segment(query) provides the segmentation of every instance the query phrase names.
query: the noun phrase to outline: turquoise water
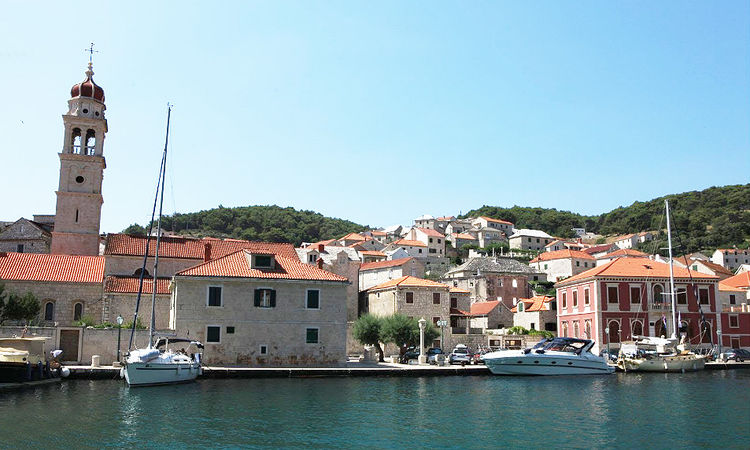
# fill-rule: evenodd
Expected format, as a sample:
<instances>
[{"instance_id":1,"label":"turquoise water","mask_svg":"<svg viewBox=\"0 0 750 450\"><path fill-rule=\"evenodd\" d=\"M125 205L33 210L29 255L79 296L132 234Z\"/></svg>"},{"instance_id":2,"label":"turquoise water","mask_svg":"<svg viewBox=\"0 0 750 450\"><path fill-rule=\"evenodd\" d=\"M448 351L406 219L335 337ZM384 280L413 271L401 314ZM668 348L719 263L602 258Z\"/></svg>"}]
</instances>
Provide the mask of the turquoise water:
<instances>
[{"instance_id":1,"label":"turquoise water","mask_svg":"<svg viewBox=\"0 0 750 450\"><path fill-rule=\"evenodd\" d=\"M119 381L67 381L60 384L0 394L0 447L78 448L85 447L222 447L391 448L424 447L450 448L545 447L620 447L624 448L695 447L750 448L750 371L736 370L678 374L617 374L609 376L531 377L469 376L465 377L203 380L187 385L129 389Z\"/></svg>"}]
</instances>

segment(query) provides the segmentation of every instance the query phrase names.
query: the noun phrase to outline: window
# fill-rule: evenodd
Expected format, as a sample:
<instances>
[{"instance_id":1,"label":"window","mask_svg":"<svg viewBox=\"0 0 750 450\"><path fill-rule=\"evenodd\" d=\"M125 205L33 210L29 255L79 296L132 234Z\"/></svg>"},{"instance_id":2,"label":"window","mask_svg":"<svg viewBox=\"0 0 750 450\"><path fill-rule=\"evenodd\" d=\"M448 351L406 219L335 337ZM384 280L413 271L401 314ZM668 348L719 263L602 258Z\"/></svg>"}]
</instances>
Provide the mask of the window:
<instances>
[{"instance_id":1,"label":"window","mask_svg":"<svg viewBox=\"0 0 750 450\"><path fill-rule=\"evenodd\" d=\"M584 289L584 305L589 305L590 303L590 290L588 289Z\"/></svg>"},{"instance_id":2,"label":"window","mask_svg":"<svg viewBox=\"0 0 750 450\"><path fill-rule=\"evenodd\" d=\"M440 293L433 293L433 304L440 304Z\"/></svg>"},{"instance_id":3,"label":"window","mask_svg":"<svg viewBox=\"0 0 750 450\"><path fill-rule=\"evenodd\" d=\"M429 239L429 243L433 243L433 238L430 237Z\"/></svg>"},{"instance_id":4,"label":"window","mask_svg":"<svg viewBox=\"0 0 750 450\"><path fill-rule=\"evenodd\" d=\"M54 303L52 302L48 302L45 304L44 313L44 320L46 320L50 321L54 320Z\"/></svg>"},{"instance_id":5,"label":"window","mask_svg":"<svg viewBox=\"0 0 750 450\"><path fill-rule=\"evenodd\" d=\"M77 321L81 320L83 309L83 304L79 302L80 303L75 303L74 308L73 321Z\"/></svg>"},{"instance_id":6,"label":"window","mask_svg":"<svg viewBox=\"0 0 750 450\"><path fill-rule=\"evenodd\" d=\"M579 336L579 323L578 321L574 321L573 323L574 333L574 337L578 338Z\"/></svg>"},{"instance_id":7,"label":"window","mask_svg":"<svg viewBox=\"0 0 750 450\"><path fill-rule=\"evenodd\" d=\"M264 268L268 269L273 268L273 257L270 255L253 255L252 260L252 268Z\"/></svg>"},{"instance_id":8,"label":"window","mask_svg":"<svg viewBox=\"0 0 750 450\"><path fill-rule=\"evenodd\" d=\"M254 306L264 308L274 308L276 305L276 294L275 290L266 288L262 288L254 290Z\"/></svg>"},{"instance_id":9,"label":"window","mask_svg":"<svg viewBox=\"0 0 750 450\"><path fill-rule=\"evenodd\" d=\"M309 254L308 257L308 261L311 263L315 263L317 260L317 255L315 254Z\"/></svg>"},{"instance_id":10,"label":"window","mask_svg":"<svg viewBox=\"0 0 750 450\"><path fill-rule=\"evenodd\" d=\"M630 299L631 303L641 303L640 287L630 287Z\"/></svg>"},{"instance_id":11,"label":"window","mask_svg":"<svg viewBox=\"0 0 750 450\"><path fill-rule=\"evenodd\" d=\"M580 267L580 261L576 261L576 266L579 267Z\"/></svg>"},{"instance_id":12,"label":"window","mask_svg":"<svg viewBox=\"0 0 750 450\"><path fill-rule=\"evenodd\" d=\"M709 303L709 293L708 289L699 289L699 303L703 305L708 305Z\"/></svg>"},{"instance_id":13,"label":"window","mask_svg":"<svg viewBox=\"0 0 750 450\"><path fill-rule=\"evenodd\" d=\"M729 315L729 327L732 328L739 328L739 326L738 315Z\"/></svg>"},{"instance_id":14,"label":"window","mask_svg":"<svg viewBox=\"0 0 750 450\"><path fill-rule=\"evenodd\" d=\"M619 302L618 295L618 287L616 286L608 286L607 289L608 303L617 303Z\"/></svg>"},{"instance_id":15,"label":"window","mask_svg":"<svg viewBox=\"0 0 750 450\"><path fill-rule=\"evenodd\" d=\"M406 303L411 304L413 303L414 293L412 292L406 292Z\"/></svg>"},{"instance_id":16,"label":"window","mask_svg":"<svg viewBox=\"0 0 750 450\"><path fill-rule=\"evenodd\" d=\"M736 303L736 299L735 294L730 294L729 297L729 302L731 305L735 305Z\"/></svg>"},{"instance_id":17,"label":"window","mask_svg":"<svg viewBox=\"0 0 750 450\"><path fill-rule=\"evenodd\" d=\"M422 249L419 249L418 252L419 253L421 254L422 253Z\"/></svg>"},{"instance_id":18,"label":"window","mask_svg":"<svg viewBox=\"0 0 750 450\"><path fill-rule=\"evenodd\" d=\"M513 288L517 288L518 286L517 280L515 279L513 279L512 282L512 286Z\"/></svg>"},{"instance_id":19,"label":"window","mask_svg":"<svg viewBox=\"0 0 750 450\"><path fill-rule=\"evenodd\" d=\"M433 317L433 319L432 317L433 325L438 326L438 321L440 321L440 317Z\"/></svg>"},{"instance_id":20,"label":"window","mask_svg":"<svg viewBox=\"0 0 750 450\"><path fill-rule=\"evenodd\" d=\"M662 286L657 284L658 285L654 285L653 290L653 302L656 303L661 303L664 301L663 296L663 288Z\"/></svg>"},{"instance_id":21,"label":"window","mask_svg":"<svg viewBox=\"0 0 750 450\"><path fill-rule=\"evenodd\" d=\"M206 326L206 343L220 343L221 331L221 326Z\"/></svg>"},{"instance_id":22,"label":"window","mask_svg":"<svg viewBox=\"0 0 750 450\"><path fill-rule=\"evenodd\" d=\"M576 308L578 305L578 291L576 290L574 290L572 294L572 304L573 308ZM576 336L577 338L577 333Z\"/></svg>"},{"instance_id":23,"label":"window","mask_svg":"<svg viewBox=\"0 0 750 450\"><path fill-rule=\"evenodd\" d=\"M24 249L24 244L17 244L17 253L23 253Z\"/></svg>"},{"instance_id":24,"label":"window","mask_svg":"<svg viewBox=\"0 0 750 450\"><path fill-rule=\"evenodd\" d=\"M568 324L567 322L563 322L562 325L563 337L568 337Z\"/></svg>"},{"instance_id":25,"label":"window","mask_svg":"<svg viewBox=\"0 0 750 450\"><path fill-rule=\"evenodd\" d=\"M457 308L457 298L453 297L450 300L450 304L451 308Z\"/></svg>"},{"instance_id":26,"label":"window","mask_svg":"<svg viewBox=\"0 0 750 450\"><path fill-rule=\"evenodd\" d=\"M641 321L636 320L631 323L631 335L634 337L643 335L643 325Z\"/></svg>"},{"instance_id":27,"label":"window","mask_svg":"<svg viewBox=\"0 0 750 450\"><path fill-rule=\"evenodd\" d=\"M214 306L218 307L222 306L222 287L218 286L208 286L208 293L207 306Z\"/></svg>"},{"instance_id":28,"label":"window","mask_svg":"<svg viewBox=\"0 0 750 450\"><path fill-rule=\"evenodd\" d=\"M548 264L544 264L544 268L545 270L548 269Z\"/></svg>"},{"instance_id":29,"label":"window","mask_svg":"<svg viewBox=\"0 0 750 450\"><path fill-rule=\"evenodd\" d=\"M319 329L317 328L307 328L306 331L306 343L309 344L315 344L319 343Z\"/></svg>"},{"instance_id":30,"label":"window","mask_svg":"<svg viewBox=\"0 0 750 450\"><path fill-rule=\"evenodd\" d=\"M439 238L438 237L438 242L439 244L442 243L441 239Z\"/></svg>"},{"instance_id":31,"label":"window","mask_svg":"<svg viewBox=\"0 0 750 450\"><path fill-rule=\"evenodd\" d=\"M234 334L235 332L235 327L233 326L227 326L226 329L226 333L229 334Z\"/></svg>"},{"instance_id":32,"label":"window","mask_svg":"<svg viewBox=\"0 0 750 450\"><path fill-rule=\"evenodd\" d=\"M261 355L267 355L268 351L267 345L260 345L259 351Z\"/></svg>"},{"instance_id":33,"label":"window","mask_svg":"<svg viewBox=\"0 0 750 450\"><path fill-rule=\"evenodd\" d=\"M687 293L686 289L678 289L677 292L677 304L681 304L683 305L687 304Z\"/></svg>"},{"instance_id":34,"label":"window","mask_svg":"<svg viewBox=\"0 0 750 450\"><path fill-rule=\"evenodd\" d=\"M320 309L320 291L316 289L307 290L306 307L308 309Z\"/></svg>"},{"instance_id":35,"label":"window","mask_svg":"<svg viewBox=\"0 0 750 450\"><path fill-rule=\"evenodd\" d=\"M565 292L563 292L561 302L563 310L564 309L567 307L566 298L567 297Z\"/></svg>"},{"instance_id":36,"label":"window","mask_svg":"<svg viewBox=\"0 0 750 450\"><path fill-rule=\"evenodd\" d=\"M531 322L530 325L530 330L535 330L535 323Z\"/></svg>"},{"instance_id":37,"label":"window","mask_svg":"<svg viewBox=\"0 0 750 450\"><path fill-rule=\"evenodd\" d=\"M591 339L591 321L586 319L584 328L585 338L587 339Z\"/></svg>"}]
</instances>

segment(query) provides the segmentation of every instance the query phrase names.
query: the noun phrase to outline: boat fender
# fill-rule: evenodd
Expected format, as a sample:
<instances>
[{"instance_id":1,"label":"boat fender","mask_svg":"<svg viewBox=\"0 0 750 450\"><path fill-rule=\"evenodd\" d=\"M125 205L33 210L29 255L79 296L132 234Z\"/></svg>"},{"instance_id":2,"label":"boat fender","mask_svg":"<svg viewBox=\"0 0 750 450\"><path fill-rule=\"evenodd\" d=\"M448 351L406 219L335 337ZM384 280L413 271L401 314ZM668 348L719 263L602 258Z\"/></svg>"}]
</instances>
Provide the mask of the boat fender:
<instances>
[{"instance_id":1,"label":"boat fender","mask_svg":"<svg viewBox=\"0 0 750 450\"><path fill-rule=\"evenodd\" d=\"M70 374L70 369L66 367L61 367L60 369L60 373L63 378L67 378Z\"/></svg>"},{"instance_id":2,"label":"boat fender","mask_svg":"<svg viewBox=\"0 0 750 450\"><path fill-rule=\"evenodd\" d=\"M121 378L125 378L125 373L124 369L126 368L122 367L119 372L120 379Z\"/></svg>"},{"instance_id":3,"label":"boat fender","mask_svg":"<svg viewBox=\"0 0 750 450\"><path fill-rule=\"evenodd\" d=\"M531 350L532 349L527 348L523 350L523 354L529 354Z\"/></svg>"},{"instance_id":4,"label":"boat fender","mask_svg":"<svg viewBox=\"0 0 750 450\"><path fill-rule=\"evenodd\" d=\"M544 354L545 352L545 350L543 349L540 349L536 350L536 353L539 354Z\"/></svg>"}]
</instances>

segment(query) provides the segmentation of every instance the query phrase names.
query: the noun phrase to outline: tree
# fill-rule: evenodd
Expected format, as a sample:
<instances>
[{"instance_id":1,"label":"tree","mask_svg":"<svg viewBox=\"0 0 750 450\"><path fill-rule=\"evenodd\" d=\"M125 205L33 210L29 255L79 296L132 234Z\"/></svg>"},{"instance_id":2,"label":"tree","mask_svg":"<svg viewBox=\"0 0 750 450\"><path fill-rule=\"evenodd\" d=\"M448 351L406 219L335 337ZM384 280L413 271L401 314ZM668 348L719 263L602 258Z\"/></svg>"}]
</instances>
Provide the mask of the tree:
<instances>
[{"instance_id":1,"label":"tree","mask_svg":"<svg viewBox=\"0 0 750 450\"><path fill-rule=\"evenodd\" d=\"M137 224L132 224L122 231L124 232L122 233L138 236L145 236L146 234L146 229Z\"/></svg>"},{"instance_id":2,"label":"tree","mask_svg":"<svg viewBox=\"0 0 750 450\"><path fill-rule=\"evenodd\" d=\"M383 324L383 319L379 317L369 314L365 314L357 319L353 327L353 335L359 342L365 345L372 345L376 347L378 354L379 361L384 363L384 355L383 350L380 344Z\"/></svg>"},{"instance_id":3,"label":"tree","mask_svg":"<svg viewBox=\"0 0 750 450\"><path fill-rule=\"evenodd\" d=\"M420 337L418 320L401 314L395 314L385 318L383 322L382 334L381 337L383 341L393 343L399 347L400 355L403 355L407 347L412 346L418 346ZM424 338L425 336L425 342L430 342L438 337L440 333L432 323L429 322L425 324Z\"/></svg>"},{"instance_id":4,"label":"tree","mask_svg":"<svg viewBox=\"0 0 750 450\"><path fill-rule=\"evenodd\" d=\"M0 324L7 320L23 321L27 323L37 317L40 311L40 306L39 302L33 294L29 292L21 296L11 292L7 297L7 302L4 303L2 310L2 316L0 316Z\"/></svg>"}]
</instances>

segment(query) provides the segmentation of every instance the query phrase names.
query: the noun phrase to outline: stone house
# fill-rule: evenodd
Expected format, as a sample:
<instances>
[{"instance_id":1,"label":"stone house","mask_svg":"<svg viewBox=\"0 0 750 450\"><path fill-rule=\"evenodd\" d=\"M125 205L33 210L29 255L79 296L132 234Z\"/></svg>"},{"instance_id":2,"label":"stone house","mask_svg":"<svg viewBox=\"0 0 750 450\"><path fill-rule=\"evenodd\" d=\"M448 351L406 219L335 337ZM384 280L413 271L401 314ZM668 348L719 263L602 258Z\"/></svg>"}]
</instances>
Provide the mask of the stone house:
<instances>
[{"instance_id":1,"label":"stone house","mask_svg":"<svg viewBox=\"0 0 750 450\"><path fill-rule=\"evenodd\" d=\"M606 264L617 258L649 258L647 254L634 249L618 249L603 255L596 257L596 265L599 266Z\"/></svg>"},{"instance_id":2,"label":"stone house","mask_svg":"<svg viewBox=\"0 0 750 450\"><path fill-rule=\"evenodd\" d=\"M407 240L412 240L421 242L427 246L427 252L426 256L437 257L445 257L445 236L438 231L427 228L420 228L414 227L409 232L406 237Z\"/></svg>"},{"instance_id":3,"label":"stone house","mask_svg":"<svg viewBox=\"0 0 750 450\"><path fill-rule=\"evenodd\" d=\"M713 263L720 265L734 272L741 264L750 264L750 249L739 249L736 248L732 249L717 249L710 258Z\"/></svg>"},{"instance_id":4,"label":"stone house","mask_svg":"<svg viewBox=\"0 0 750 450\"><path fill-rule=\"evenodd\" d=\"M478 245L477 238L472 235L468 233L454 233L446 235L446 240L450 242L452 246L456 249L461 249L465 245Z\"/></svg>"},{"instance_id":5,"label":"stone house","mask_svg":"<svg viewBox=\"0 0 750 450\"><path fill-rule=\"evenodd\" d=\"M403 249L407 253L409 257L422 258L427 257L427 244L417 240L399 239L388 244L385 248L385 252L398 249Z\"/></svg>"},{"instance_id":6,"label":"stone house","mask_svg":"<svg viewBox=\"0 0 750 450\"><path fill-rule=\"evenodd\" d=\"M425 269L424 263L412 257L367 263L363 263L360 267L359 272L359 291L365 291L372 287L386 282L393 279L409 276L420 278L424 277Z\"/></svg>"},{"instance_id":7,"label":"stone house","mask_svg":"<svg viewBox=\"0 0 750 450\"><path fill-rule=\"evenodd\" d=\"M629 234L615 237L612 241L619 249L629 249L635 247L639 243L638 234Z\"/></svg>"},{"instance_id":8,"label":"stone house","mask_svg":"<svg viewBox=\"0 0 750 450\"><path fill-rule=\"evenodd\" d=\"M546 245L553 241L553 237L544 232L539 230L523 229L517 229L515 233L508 238L510 248L514 249L529 250L543 251Z\"/></svg>"},{"instance_id":9,"label":"stone house","mask_svg":"<svg viewBox=\"0 0 750 450\"><path fill-rule=\"evenodd\" d=\"M484 301L472 303L470 311L468 315L470 318L470 328L477 329L484 331L488 329L499 329L507 327L512 324L512 315L507 307L498 299L493 301Z\"/></svg>"},{"instance_id":10,"label":"stone house","mask_svg":"<svg viewBox=\"0 0 750 450\"><path fill-rule=\"evenodd\" d=\"M9 224L4 228L0 228L0 252L35 253L50 253L52 224L46 224L21 218Z\"/></svg>"},{"instance_id":11,"label":"stone house","mask_svg":"<svg viewBox=\"0 0 750 450\"><path fill-rule=\"evenodd\" d=\"M479 248L485 248L491 244L502 243L509 242L505 232L493 227L485 227L481 228L473 228L465 232L474 237L475 241Z\"/></svg>"},{"instance_id":12,"label":"stone house","mask_svg":"<svg viewBox=\"0 0 750 450\"><path fill-rule=\"evenodd\" d=\"M674 264L679 266L688 268L690 270L712 275L718 276L720 281L733 276L734 274L729 270L720 265L713 263L710 261L698 259L691 259L687 256L676 258L674 258ZM667 263L668 261L662 261Z\"/></svg>"},{"instance_id":13,"label":"stone house","mask_svg":"<svg viewBox=\"0 0 750 450\"><path fill-rule=\"evenodd\" d=\"M279 254L254 250L240 250L180 272L174 275L170 327L179 333L201 341L205 344L204 360L210 364L265 366L334 366L343 364L346 360L347 322L347 278Z\"/></svg>"},{"instance_id":14,"label":"stone house","mask_svg":"<svg viewBox=\"0 0 750 450\"><path fill-rule=\"evenodd\" d=\"M104 322L116 323L116 317L121 316L125 322L132 321L136 306L139 283L139 277L131 276L106 276L104 283L104 294L102 318ZM155 325L158 330L169 330L169 324L171 301L171 293L169 289L171 277L158 277L157 282L157 288L155 300ZM151 312L153 278L146 278L143 285L138 315L139 320L142 325L148 327L150 322Z\"/></svg>"},{"instance_id":15,"label":"stone house","mask_svg":"<svg viewBox=\"0 0 750 450\"><path fill-rule=\"evenodd\" d=\"M511 310L513 314L513 326L520 326L530 330L542 330L557 333L557 318L556 303L554 297L538 296L526 299L521 299L515 307Z\"/></svg>"},{"instance_id":16,"label":"stone house","mask_svg":"<svg viewBox=\"0 0 750 450\"><path fill-rule=\"evenodd\" d=\"M545 252L541 253L536 257L530 261L529 265L537 271L545 273L549 281L557 281L577 274L596 266L596 261L594 257L585 252L569 250L558 250L560 251Z\"/></svg>"},{"instance_id":17,"label":"stone house","mask_svg":"<svg viewBox=\"0 0 750 450\"><path fill-rule=\"evenodd\" d=\"M442 281L456 288L469 291L471 302L501 301L508 310L514 306L520 298L529 298L531 291L528 281L546 281L546 275L535 271L528 266L514 259L498 257L473 257L463 264L449 271L443 276Z\"/></svg>"},{"instance_id":18,"label":"stone house","mask_svg":"<svg viewBox=\"0 0 750 450\"><path fill-rule=\"evenodd\" d=\"M507 236L509 236L513 233L514 225L513 223L508 221L482 216L472 220L472 227L475 229L482 229L489 228L501 231Z\"/></svg>"},{"instance_id":19,"label":"stone house","mask_svg":"<svg viewBox=\"0 0 750 450\"><path fill-rule=\"evenodd\" d=\"M472 224L472 219L454 219L446 226L445 230L445 234L448 235L458 233L463 233L475 227Z\"/></svg>"}]
</instances>

